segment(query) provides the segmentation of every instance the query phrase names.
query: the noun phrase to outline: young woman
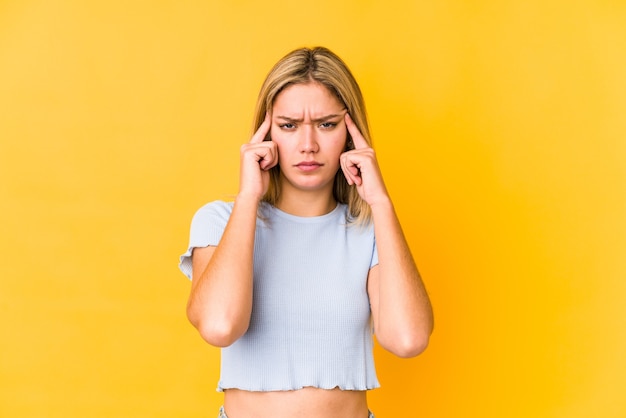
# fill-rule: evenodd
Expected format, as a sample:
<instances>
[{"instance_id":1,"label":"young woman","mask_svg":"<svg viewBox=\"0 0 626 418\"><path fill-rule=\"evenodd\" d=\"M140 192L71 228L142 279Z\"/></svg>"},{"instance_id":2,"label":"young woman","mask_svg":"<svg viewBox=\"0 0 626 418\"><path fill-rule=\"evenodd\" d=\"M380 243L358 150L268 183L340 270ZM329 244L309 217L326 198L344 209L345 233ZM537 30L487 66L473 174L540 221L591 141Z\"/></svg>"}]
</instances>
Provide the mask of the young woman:
<instances>
[{"instance_id":1,"label":"young woman","mask_svg":"<svg viewBox=\"0 0 626 418\"><path fill-rule=\"evenodd\" d=\"M426 348L434 322L429 299L406 242L372 149L364 103L358 84L342 60L326 48L297 49L280 60L269 73L258 96L252 139L241 147L240 187L234 202L212 202L199 209L192 222L189 249L181 258L180 268L192 281L187 310L188 318L208 343L222 348L221 375L217 390L224 392L224 406L218 416L232 418L363 418L374 415L368 410L366 392L379 386L374 366L372 333L383 348L401 357L416 356Z\"/></svg>"}]
</instances>

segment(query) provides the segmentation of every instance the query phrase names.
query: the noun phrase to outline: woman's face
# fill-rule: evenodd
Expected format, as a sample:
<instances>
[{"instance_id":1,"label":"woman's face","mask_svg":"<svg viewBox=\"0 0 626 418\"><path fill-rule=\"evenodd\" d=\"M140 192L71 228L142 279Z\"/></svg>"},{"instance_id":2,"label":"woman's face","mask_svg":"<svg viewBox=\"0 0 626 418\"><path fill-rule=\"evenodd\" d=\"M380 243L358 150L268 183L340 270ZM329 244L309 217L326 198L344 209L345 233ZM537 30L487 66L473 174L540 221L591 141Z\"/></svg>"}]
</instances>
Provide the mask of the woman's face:
<instances>
[{"instance_id":1,"label":"woman's face","mask_svg":"<svg viewBox=\"0 0 626 418\"><path fill-rule=\"evenodd\" d=\"M277 144L281 177L281 182L283 194L291 189L310 191L325 191L332 192L334 178L340 166L339 158L345 148L347 131L344 119L346 111L345 106L322 84L315 82L304 84L294 84L284 89L275 99L272 110L272 124L270 133L271 139Z\"/></svg>"}]
</instances>

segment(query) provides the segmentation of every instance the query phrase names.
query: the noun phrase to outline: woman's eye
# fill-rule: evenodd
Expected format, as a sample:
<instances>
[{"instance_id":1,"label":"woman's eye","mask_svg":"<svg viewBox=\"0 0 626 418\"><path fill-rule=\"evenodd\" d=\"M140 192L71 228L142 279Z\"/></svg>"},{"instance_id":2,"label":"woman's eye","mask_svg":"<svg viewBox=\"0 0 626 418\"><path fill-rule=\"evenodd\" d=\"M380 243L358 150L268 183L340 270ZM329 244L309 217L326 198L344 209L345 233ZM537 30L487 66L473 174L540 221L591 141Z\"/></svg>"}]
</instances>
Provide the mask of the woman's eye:
<instances>
[{"instance_id":1,"label":"woman's eye","mask_svg":"<svg viewBox=\"0 0 626 418\"><path fill-rule=\"evenodd\" d=\"M296 126L294 124L290 123L285 123L280 125L279 124L280 128L287 129L292 129Z\"/></svg>"},{"instance_id":2,"label":"woman's eye","mask_svg":"<svg viewBox=\"0 0 626 418\"><path fill-rule=\"evenodd\" d=\"M325 129L329 129L333 128L338 124L334 122L323 122L325 123L321 123L320 126Z\"/></svg>"}]
</instances>

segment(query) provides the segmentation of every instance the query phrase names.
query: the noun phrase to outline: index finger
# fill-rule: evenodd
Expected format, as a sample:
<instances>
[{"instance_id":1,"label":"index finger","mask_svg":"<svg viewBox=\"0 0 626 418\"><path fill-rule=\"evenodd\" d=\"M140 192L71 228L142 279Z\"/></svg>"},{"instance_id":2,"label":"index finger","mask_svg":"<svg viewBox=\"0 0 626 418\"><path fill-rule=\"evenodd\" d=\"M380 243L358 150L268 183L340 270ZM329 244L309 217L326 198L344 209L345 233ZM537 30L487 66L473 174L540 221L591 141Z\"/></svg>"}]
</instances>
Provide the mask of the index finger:
<instances>
[{"instance_id":1,"label":"index finger","mask_svg":"<svg viewBox=\"0 0 626 418\"><path fill-rule=\"evenodd\" d=\"M369 148L369 145L348 113L346 113L345 118L347 128L352 138L353 144L354 142L355 149L360 149Z\"/></svg>"},{"instance_id":2,"label":"index finger","mask_svg":"<svg viewBox=\"0 0 626 418\"><path fill-rule=\"evenodd\" d=\"M271 125L271 119L270 114L271 113L267 112L264 120L252 137L249 143L260 143L264 141L270 129Z\"/></svg>"}]
</instances>

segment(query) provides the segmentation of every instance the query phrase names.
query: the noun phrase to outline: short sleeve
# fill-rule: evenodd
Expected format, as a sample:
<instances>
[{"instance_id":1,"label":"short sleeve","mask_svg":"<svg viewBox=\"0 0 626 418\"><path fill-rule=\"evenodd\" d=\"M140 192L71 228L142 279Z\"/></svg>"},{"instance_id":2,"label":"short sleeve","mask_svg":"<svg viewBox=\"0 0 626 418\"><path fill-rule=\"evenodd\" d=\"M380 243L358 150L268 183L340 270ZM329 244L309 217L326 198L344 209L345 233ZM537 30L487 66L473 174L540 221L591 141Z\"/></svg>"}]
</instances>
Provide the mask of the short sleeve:
<instances>
[{"instance_id":1,"label":"short sleeve","mask_svg":"<svg viewBox=\"0 0 626 418\"><path fill-rule=\"evenodd\" d=\"M377 249L376 240L374 235L373 245L373 249L372 258L371 262L370 267L371 268L379 264Z\"/></svg>"},{"instance_id":2,"label":"short sleeve","mask_svg":"<svg viewBox=\"0 0 626 418\"><path fill-rule=\"evenodd\" d=\"M195 214L191 223L189 244L185 253L180 256L179 267L183 274L190 279L192 278L192 252L194 248L201 248L209 246L218 246L229 218L232 211L233 202L214 201L203 206Z\"/></svg>"}]
</instances>

